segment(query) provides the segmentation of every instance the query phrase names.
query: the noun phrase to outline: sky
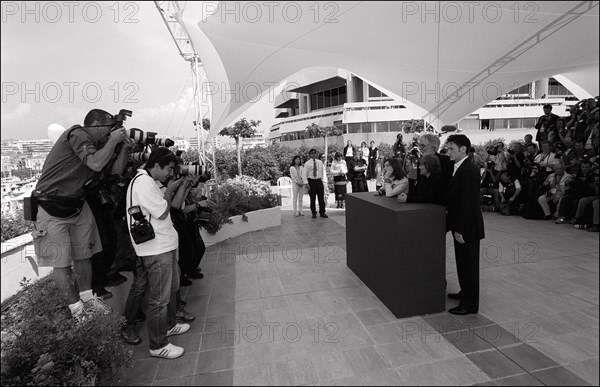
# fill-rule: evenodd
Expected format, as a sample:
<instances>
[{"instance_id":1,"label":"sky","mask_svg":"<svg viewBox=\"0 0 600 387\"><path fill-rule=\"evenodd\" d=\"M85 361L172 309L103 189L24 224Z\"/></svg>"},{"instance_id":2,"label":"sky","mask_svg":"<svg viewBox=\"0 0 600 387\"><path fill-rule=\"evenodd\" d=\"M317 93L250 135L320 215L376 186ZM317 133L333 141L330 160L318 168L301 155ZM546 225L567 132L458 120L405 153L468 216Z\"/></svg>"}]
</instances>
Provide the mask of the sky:
<instances>
[{"instance_id":1,"label":"sky","mask_svg":"<svg viewBox=\"0 0 600 387\"><path fill-rule=\"evenodd\" d=\"M178 49L153 2L8 2L2 2L1 47L1 78L2 84L1 139L32 139L47 138L47 129L50 124L57 123L67 128L75 124L81 124L87 112L94 108L101 108L115 114L121 109L133 110L133 116L127 119L126 128L135 127L165 135L189 138L195 135L192 78L190 64L180 57ZM243 114L245 118L263 121L259 128L267 133L274 120L274 110L267 97L252 106ZM201 14L199 4L179 2L186 5L183 17L194 17Z\"/></svg>"}]
</instances>

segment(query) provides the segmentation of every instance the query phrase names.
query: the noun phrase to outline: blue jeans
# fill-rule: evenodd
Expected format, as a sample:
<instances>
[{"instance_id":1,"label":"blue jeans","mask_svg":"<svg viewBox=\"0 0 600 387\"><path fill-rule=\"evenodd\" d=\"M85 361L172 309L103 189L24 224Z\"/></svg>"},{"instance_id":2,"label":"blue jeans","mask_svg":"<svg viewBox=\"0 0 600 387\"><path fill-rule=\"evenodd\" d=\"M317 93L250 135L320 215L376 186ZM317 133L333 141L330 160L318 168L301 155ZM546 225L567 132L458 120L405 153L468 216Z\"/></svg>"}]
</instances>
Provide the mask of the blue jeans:
<instances>
[{"instance_id":1,"label":"blue jeans","mask_svg":"<svg viewBox=\"0 0 600 387\"><path fill-rule=\"evenodd\" d=\"M151 256L137 257L136 262L136 270L127 301L124 314L128 324L134 324L146 289L149 288L149 297L147 318L150 350L162 348L169 343L166 336L167 330L176 325L176 294L179 289L179 271L177 260L176 249L165 253Z\"/></svg>"}]
</instances>

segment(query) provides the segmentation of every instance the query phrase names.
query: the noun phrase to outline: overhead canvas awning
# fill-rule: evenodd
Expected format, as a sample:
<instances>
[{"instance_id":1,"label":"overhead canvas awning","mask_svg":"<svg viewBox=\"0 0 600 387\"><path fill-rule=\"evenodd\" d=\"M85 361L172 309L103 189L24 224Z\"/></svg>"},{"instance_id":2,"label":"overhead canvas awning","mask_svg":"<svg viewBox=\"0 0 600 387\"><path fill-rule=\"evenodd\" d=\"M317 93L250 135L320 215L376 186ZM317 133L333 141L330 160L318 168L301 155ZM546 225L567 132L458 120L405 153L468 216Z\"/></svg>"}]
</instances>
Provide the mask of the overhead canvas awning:
<instances>
[{"instance_id":1,"label":"overhead canvas awning","mask_svg":"<svg viewBox=\"0 0 600 387\"><path fill-rule=\"evenodd\" d=\"M485 104L518 87L542 78L559 75L576 83L580 87L574 91L580 98L599 94L598 1L547 1L539 2L342 2L236 3L237 15L226 2L219 3L214 14L204 19L186 15L185 21L203 63L208 79L219 88L212 95L212 115L211 136L280 83L292 76L315 67L344 68L367 81L387 95L403 102L413 111L437 127L456 122ZM243 10L253 10L252 17L242 14Z\"/></svg>"}]
</instances>

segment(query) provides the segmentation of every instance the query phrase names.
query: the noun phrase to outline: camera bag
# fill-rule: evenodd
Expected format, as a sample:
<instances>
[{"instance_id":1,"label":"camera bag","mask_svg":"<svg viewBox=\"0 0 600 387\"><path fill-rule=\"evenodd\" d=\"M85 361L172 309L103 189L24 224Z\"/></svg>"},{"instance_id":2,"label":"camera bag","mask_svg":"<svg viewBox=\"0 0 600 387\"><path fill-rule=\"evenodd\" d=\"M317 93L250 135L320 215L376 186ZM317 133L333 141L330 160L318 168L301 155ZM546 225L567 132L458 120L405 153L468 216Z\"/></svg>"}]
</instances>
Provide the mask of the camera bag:
<instances>
[{"instance_id":1,"label":"camera bag","mask_svg":"<svg viewBox=\"0 0 600 387\"><path fill-rule=\"evenodd\" d=\"M133 216L129 213L130 219L130 233L133 240L136 244L138 244L154 239L155 235L153 227L149 220L142 223L134 223ZM130 199L130 204L132 204L133 182L142 174L139 174L133 178L131 182Z\"/></svg>"}]
</instances>

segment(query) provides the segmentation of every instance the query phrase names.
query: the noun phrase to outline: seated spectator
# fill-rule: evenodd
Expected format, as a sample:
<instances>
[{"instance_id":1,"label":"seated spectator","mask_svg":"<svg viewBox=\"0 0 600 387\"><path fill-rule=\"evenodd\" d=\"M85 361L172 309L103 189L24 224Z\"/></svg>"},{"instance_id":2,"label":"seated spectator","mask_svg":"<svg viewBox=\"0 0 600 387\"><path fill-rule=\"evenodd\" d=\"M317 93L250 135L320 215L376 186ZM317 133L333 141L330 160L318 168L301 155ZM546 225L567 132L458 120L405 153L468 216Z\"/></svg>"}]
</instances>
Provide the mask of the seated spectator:
<instances>
[{"instance_id":1,"label":"seated spectator","mask_svg":"<svg viewBox=\"0 0 600 387\"><path fill-rule=\"evenodd\" d=\"M445 180L442 174L440 162L438 157L431 155L425 155L420 158L419 163L420 174L417 182L413 189L409 191L406 201L414 203L430 203L442 205L445 205L445 195L446 187Z\"/></svg>"},{"instance_id":2,"label":"seated spectator","mask_svg":"<svg viewBox=\"0 0 600 387\"><path fill-rule=\"evenodd\" d=\"M592 165L591 161L586 159L581 163L581 169L568 184L564 196L560 199L558 212L559 216L555 223L560 224L565 223L575 215L575 210L577 209L579 200L584 197L594 196L596 183L595 179L596 175L592 170Z\"/></svg>"},{"instance_id":3,"label":"seated spectator","mask_svg":"<svg viewBox=\"0 0 600 387\"><path fill-rule=\"evenodd\" d=\"M499 185L498 181L499 177L494 171L495 163L492 161L488 161L485 168L481 168L480 198L480 204L483 210L494 212L496 209L500 207L500 201L498 189Z\"/></svg>"},{"instance_id":4,"label":"seated spectator","mask_svg":"<svg viewBox=\"0 0 600 387\"><path fill-rule=\"evenodd\" d=\"M376 192L380 196L395 197L402 193L408 193L408 180L405 173L397 159L387 159L384 163L384 185Z\"/></svg>"},{"instance_id":5,"label":"seated spectator","mask_svg":"<svg viewBox=\"0 0 600 387\"><path fill-rule=\"evenodd\" d=\"M541 143L542 152L535 157L534 162L540 166L540 174L546 177L554 171L553 167L556 163L555 154L551 152L551 148L552 144L546 140Z\"/></svg>"},{"instance_id":6,"label":"seated spectator","mask_svg":"<svg viewBox=\"0 0 600 387\"><path fill-rule=\"evenodd\" d=\"M572 179L571 175L565 172L564 166L558 161L554 166L554 170L555 172L549 175L543 185L546 190L546 193L538 197L538 202L544 213L544 220L552 219L553 216L550 208L550 204L558 205L560 199L565 193L567 183ZM558 210L555 214L555 217L558 217Z\"/></svg>"},{"instance_id":7,"label":"seated spectator","mask_svg":"<svg viewBox=\"0 0 600 387\"><path fill-rule=\"evenodd\" d=\"M559 117L558 115L552 114L552 105L546 103L543 107L544 114L538 120L534 128L537 129L536 140L539 143L548 139L548 133L556 130L556 123Z\"/></svg>"},{"instance_id":8,"label":"seated spectator","mask_svg":"<svg viewBox=\"0 0 600 387\"><path fill-rule=\"evenodd\" d=\"M518 211L518 209L521 204L521 195L522 188L518 178L514 178L506 169L500 173L499 185L498 189L500 202L499 212L503 215L515 215Z\"/></svg>"},{"instance_id":9,"label":"seated spectator","mask_svg":"<svg viewBox=\"0 0 600 387\"><path fill-rule=\"evenodd\" d=\"M600 217L599 200L597 194L596 196L584 198L580 200L577 212L583 218L584 214L589 211L591 206L592 214L592 224L590 228L587 224L575 223L573 228L582 229L587 229L588 232L600 232Z\"/></svg>"}]
</instances>

